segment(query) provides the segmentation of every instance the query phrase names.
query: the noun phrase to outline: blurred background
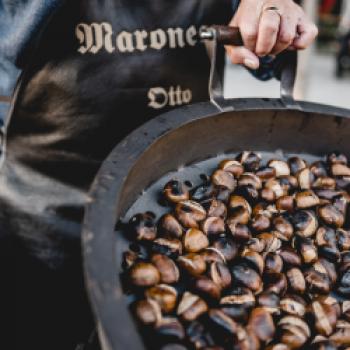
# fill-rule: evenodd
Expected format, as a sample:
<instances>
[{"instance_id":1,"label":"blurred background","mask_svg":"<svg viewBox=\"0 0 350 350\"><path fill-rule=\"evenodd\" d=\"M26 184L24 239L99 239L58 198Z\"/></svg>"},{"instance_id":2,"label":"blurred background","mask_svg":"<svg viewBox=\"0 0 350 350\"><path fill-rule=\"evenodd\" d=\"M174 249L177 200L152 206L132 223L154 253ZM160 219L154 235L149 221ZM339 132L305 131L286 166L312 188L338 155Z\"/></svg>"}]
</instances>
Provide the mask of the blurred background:
<instances>
[{"instance_id":1,"label":"blurred background","mask_svg":"<svg viewBox=\"0 0 350 350\"><path fill-rule=\"evenodd\" d=\"M302 4L309 16L319 25L319 38L313 47L299 54L299 63L295 94L298 99L350 108L350 0L303 0ZM228 63L225 78L225 97L279 97L279 83L275 80L267 82L261 82L252 77L245 69Z\"/></svg>"}]
</instances>

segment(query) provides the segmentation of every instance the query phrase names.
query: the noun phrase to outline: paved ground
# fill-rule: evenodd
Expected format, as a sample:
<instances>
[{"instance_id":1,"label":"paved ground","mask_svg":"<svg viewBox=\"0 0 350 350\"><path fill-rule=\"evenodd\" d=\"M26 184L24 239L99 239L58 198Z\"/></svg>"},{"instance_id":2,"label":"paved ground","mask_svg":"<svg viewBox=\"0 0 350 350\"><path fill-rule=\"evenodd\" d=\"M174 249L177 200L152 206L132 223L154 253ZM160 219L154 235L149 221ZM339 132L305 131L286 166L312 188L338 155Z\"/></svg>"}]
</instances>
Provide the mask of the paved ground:
<instances>
[{"instance_id":1,"label":"paved ground","mask_svg":"<svg viewBox=\"0 0 350 350\"><path fill-rule=\"evenodd\" d=\"M310 68L308 80L305 89L305 94L303 99L316 102L344 107L350 109L350 76L340 80L335 78L334 73L334 60L333 56L327 55L313 55L310 61ZM249 73L241 67L228 65L225 84L225 93L226 97L279 97L279 83L275 81L267 82L261 82L251 77Z\"/></svg>"}]
</instances>

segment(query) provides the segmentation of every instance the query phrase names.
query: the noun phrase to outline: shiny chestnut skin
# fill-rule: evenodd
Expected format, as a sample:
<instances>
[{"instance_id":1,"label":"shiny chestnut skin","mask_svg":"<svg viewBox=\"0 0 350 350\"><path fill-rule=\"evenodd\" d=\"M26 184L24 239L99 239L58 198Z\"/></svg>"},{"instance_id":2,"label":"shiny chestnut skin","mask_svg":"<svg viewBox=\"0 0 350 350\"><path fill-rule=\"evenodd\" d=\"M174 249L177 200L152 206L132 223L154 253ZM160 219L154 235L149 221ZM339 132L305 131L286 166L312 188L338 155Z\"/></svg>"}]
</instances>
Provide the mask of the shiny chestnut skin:
<instances>
[{"instance_id":1,"label":"shiny chestnut skin","mask_svg":"<svg viewBox=\"0 0 350 350\"><path fill-rule=\"evenodd\" d=\"M161 309L164 313L168 313L174 310L177 300L177 292L175 288L171 286L164 284L160 284L149 288L145 291L145 297L150 300L153 300L158 303Z\"/></svg>"},{"instance_id":2,"label":"shiny chestnut skin","mask_svg":"<svg viewBox=\"0 0 350 350\"><path fill-rule=\"evenodd\" d=\"M290 247L282 248L278 255L282 258L283 261L285 266L293 266L300 267L302 263L302 260L300 256L295 249L294 249Z\"/></svg>"},{"instance_id":3,"label":"shiny chestnut skin","mask_svg":"<svg viewBox=\"0 0 350 350\"><path fill-rule=\"evenodd\" d=\"M236 258L236 255L237 257L239 251L239 247L237 243L232 239L226 235L220 235L220 236L214 239L212 243L212 247L219 251L222 256L223 256L225 261L229 262Z\"/></svg>"},{"instance_id":4,"label":"shiny chestnut skin","mask_svg":"<svg viewBox=\"0 0 350 350\"><path fill-rule=\"evenodd\" d=\"M209 242L208 238L206 234L200 230L195 228L190 228L192 229L187 230L183 238L183 246L186 252L191 253L196 253L200 251L209 246Z\"/></svg>"},{"instance_id":5,"label":"shiny chestnut skin","mask_svg":"<svg viewBox=\"0 0 350 350\"><path fill-rule=\"evenodd\" d=\"M256 292L260 290L262 286L262 281L260 276L256 271L245 264L240 264L242 265L235 265L233 266L231 271L233 278L233 280L237 283L250 289L254 292Z\"/></svg>"},{"instance_id":6,"label":"shiny chestnut skin","mask_svg":"<svg viewBox=\"0 0 350 350\"><path fill-rule=\"evenodd\" d=\"M285 295L280 301L280 305L281 311L285 313L286 314L302 317L306 314L307 308L306 301L301 296L293 294L289 294L291 295Z\"/></svg>"},{"instance_id":7,"label":"shiny chestnut skin","mask_svg":"<svg viewBox=\"0 0 350 350\"><path fill-rule=\"evenodd\" d=\"M304 276L302 272L299 268L293 267L287 271L287 277L290 289L294 292L300 295L304 293L306 288L306 284Z\"/></svg>"},{"instance_id":8,"label":"shiny chestnut skin","mask_svg":"<svg viewBox=\"0 0 350 350\"><path fill-rule=\"evenodd\" d=\"M315 323L315 327L318 333L325 336L330 336L333 332L335 328L337 320L337 314L335 309L330 305L325 304L318 301L314 301L311 305L311 309L314 317Z\"/></svg>"},{"instance_id":9,"label":"shiny chestnut skin","mask_svg":"<svg viewBox=\"0 0 350 350\"><path fill-rule=\"evenodd\" d=\"M332 227L339 228L343 226L345 221L345 217L343 213L342 213L334 206L330 204L329 204L319 207L318 212L319 216L325 224L328 225Z\"/></svg>"},{"instance_id":10,"label":"shiny chestnut skin","mask_svg":"<svg viewBox=\"0 0 350 350\"><path fill-rule=\"evenodd\" d=\"M159 237L152 242L152 252L154 253L158 253L163 254L170 257L175 257L182 254L183 248L181 241L175 238L165 238Z\"/></svg>"},{"instance_id":11,"label":"shiny chestnut skin","mask_svg":"<svg viewBox=\"0 0 350 350\"><path fill-rule=\"evenodd\" d=\"M160 220L158 227L158 231L167 236L170 236L174 238L181 238L183 233L183 229L180 223L179 222L173 215L169 214L165 214Z\"/></svg>"},{"instance_id":12,"label":"shiny chestnut skin","mask_svg":"<svg viewBox=\"0 0 350 350\"><path fill-rule=\"evenodd\" d=\"M200 294L206 297L208 297L214 299L219 299L221 295L221 287L212 280L209 278L204 276L200 276L196 278L194 282L194 287L198 292Z\"/></svg>"},{"instance_id":13,"label":"shiny chestnut skin","mask_svg":"<svg viewBox=\"0 0 350 350\"><path fill-rule=\"evenodd\" d=\"M322 273L318 271L313 268L310 268L304 272L304 275L306 283L310 292L315 293L326 294L330 293L331 283L328 276L324 273Z\"/></svg>"},{"instance_id":14,"label":"shiny chestnut skin","mask_svg":"<svg viewBox=\"0 0 350 350\"><path fill-rule=\"evenodd\" d=\"M140 300L135 303L134 308L137 319L143 324L146 325L155 325L160 320L162 316L161 313L161 309L158 303L153 300Z\"/></svg>"},{"instance_id":15,"label":"shiny chestnut skin","mask_svg":"<svg viewBox=\"0 0 350 350\"><path fill-rule=\"evenodd\" d=\"M252 291L248 288L244 287L233 287L232 289L228 290L225 294L220 300L220 304L224 306L232 305L235 306L239 306L248 309L254 306L256 302L256 300L255 296Z\"/></svg>"},{"instance_id":16,"label":"shiny chestnut skin","mask_svg":"<svg viewBox=\"0 0 350 350\"><path fill-rule=\"evenodd\" d=\"M289 241L292 237L294 233L294 228L291 222L285 217L281 215L274 218L272 223L275 231L277 232L279 238L284 241Z\"/></svg>"},{"instance_id":17,"label":"shiny chestnut skin","mask_svg":"<svg viewBox=\"0 0 350 350\"><path fill-rule=\"evenodd\" d=\"M236 188L237 182L233 174L229 172L224 170L218 169L213 173L211 177L212 183L216 186L227 189L231 192Z\"/></svg>"},{"instance_id":18,"label":"shiny chestnut skin","mask_svg":"<svg viewBox=\"0 0 350 350\"><path fill-rule=\"evenodd\" d=\"M242 164L239 161L230 159L226 159L222 161L221 161L219 165L219 168L232 174L235 178L239 178L244 172L244 168Z\"/></svg>"},{"instance_id":19,"label":"shiny chestnut skin","mask_svg":"<svg viewBox=\"0 0 350 350\"><path fill-rule=\"evenodd\" d=\"M264 286L265 291L273 292L274 293L278 295L283 296L287 289L287 281L286 276L282 273L269 273L265 275L264 275L263 279L265 288Z\"/></svg>"},{"instance_id":20,"label":"shiny chestnut skin","mask_svg":"<svg viewBox=\"0 0 350 350\"><path fill-rule=\"evenodd\" d=\"M244 152L235 159L226 159L200 184L189 189L179 179L165 185L169 211L157 221L151 211L138 215L130 225L129 236L139 248L124 253L124 269L136 298L133 308L136 317L154 336L159 337L163 349L182 348L217 350L235 349L252 350L268 349L275 350L311 349L346 350L350 345L350 228L349 214L350 194L349 162L340 154L330 154L326 161L318 161L310 165L297 156L286 160L276 158L266 162L253 152ZM344 301L338 302L333 296L333 292ZM177 185L180 191L173 191Z\"/></svg>"},{"instance_id":21,"label":"shiny chestnut skin","mask_svg":"<svg viewBox=\"0 0 350 350\"><path fill-rule=\"evenodd\" d=\"M193 276L197 276L202 274L205 272L206 268L206 262L202 255L198 254L191 253L186 255L178 257L177 262L179 266L189 274Z\"/></svg>"},{"instance_id":22,"label":"shiny chestnut skin","mask_svg":"<svg viewBox=\"0 0 350 350\"><path fill-rule=\"evenodd\" d=\"M294 349L302 347L308 340L310 338L311 334L309 327L302 319L296 316L288 316L290 315L284 317L280 320L278 324L281 334L280 338L281 342L289 346L289 348Z\"/></svg>"},{"instance_id":23,"label":"shiny chestnut skin","mask_svg":"<svg viewBox=\"0 0 350 350\"><path fill-rule=\"evenodd\" d=\"M254 330L254 332L261 341L266 342L272 339L276 331L275 327L274 322L270 313L263 307L258 307L253 309L250 316L248 323L248 327Z\"/></svg>"},{"instance_id":24,"label":"shiny chestnut skin","mask_svg":"<svg viewBox=\"0 0 350 350\"><path fill-rule=\"evenodd\" d=\"M166 256L161 254L156 254L152 256L151 260L153 264L157 269L160 275L160 279L162 283L168 284L172 284L177 282L179 280L180 276L179 270L177 266L173 260Z\"/></svg>"},{"instance_id":25,"label":"shiny chestnut skin","mask_svg":"<svg viewBox=\"0 0 350 350\"><path fill-rule=\"evenodd\" d=\"M222 310L218 309L211 309L208 314L210 320L211 320L212 324L216 326L217 328L221 328L223 331L233 335L237 332L237 325L235 321L224 313Z\"/></svg>"},{"instance_id":26,"label":"shiny chestnut skin","mask_svg":"<svg viewBox=\"0 0 350 350\"><path fill-rule=\"evenodd\" d=\"M265 267L264 272L267 273L278 273L282 272L283 266L283 260L281 256L279 254L275 253L267 253L265 257Z\"/></svg>"},{"instance_id":27,"label":"shiny chestnut skin","mask_svg":"<svg viewBox=\"0 0 350 350\"><path fill-rule=\"evenodd\" d=\"M139 287L146 287L156 285L160 280L160 274L156 267L153 264L144 262L140 262L135 264L131 267L129 276L132 284Z\"/></svg>"},{"instance_id":28,"label":"shiny chestnut skin","mask_svg":"<svg viewBox=\"0 0 350 350\"><path fill-rule=\"evenodd\" d=\"M185 292L182 297L177 309L177 313L180 317L186 321L193 321L200 317L203 313L207 312L208 308L208 307L204 300L198 296L193 294L189 292Z\"/></svg>"},{"instance_id":29,"label":"shiny chestnut skin","mask_svg":"<svg viewBox=\"0 0 350 350\"><path fill-rule=\"evenodd\" d=\"M221 289L225 289L229 287L230 286L232 281L232 277L229 269L226 264L225 264L221 262L213 262L210 266L209 273L210 277L214 283L218 285Z\"/></svg>"},{"instance_id":30,"label":"shiny chestnut skin","mask_svg":"<svg viewBox=\"0 0 350 350\"><path fill-rule=\"evenodd\" d=\"M204 208L198 203L192 200L178 202L175 209L175 213L177 218L184 227L189 228L198 228L198 222L204 220L206 217L206 212Z\"/></svg>"},{"instance_id":31,"label":"shiny chestnut skin","mask_svg":"<svg viewBox=\"0 0 350 350\"><path fill-rule=\"evenodd\" d=\"M220 217L215 217L211 216L211 217L206 218L201 224L202 231L208 236L219 235L225 232L225 224L224 220Z\"/></svg>"},{"instance_id":32,"label":"shiny chestnut skin","mask_svg":"<svg viewBox=\"0 0 350 350\"><path fill-rule=\"evenodd\" d=\"M303 210L296 212L293 216L293 222L295 229L296 234L300 235L302 237L309 237L313 235L316 231L318 227L318 221L315 214L310 211Z\"/></svg>"}]
</instances>

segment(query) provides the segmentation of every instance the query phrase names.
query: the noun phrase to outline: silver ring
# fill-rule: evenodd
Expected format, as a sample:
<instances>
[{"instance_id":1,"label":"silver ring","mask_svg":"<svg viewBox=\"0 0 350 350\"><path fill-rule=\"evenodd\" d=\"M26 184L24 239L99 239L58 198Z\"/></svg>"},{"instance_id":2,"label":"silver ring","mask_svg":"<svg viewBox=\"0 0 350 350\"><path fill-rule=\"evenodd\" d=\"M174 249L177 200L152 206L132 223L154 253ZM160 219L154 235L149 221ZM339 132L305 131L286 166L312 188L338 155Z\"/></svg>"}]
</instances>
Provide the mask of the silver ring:
<instances>
[{"instance_id":1,"label":"silver ring","mask_svg":"<svg viewBox=\"0 0 350 350\"><path fill-rule=\"evenodd\" d=\"M279 8L275 6L269 6L265 8L264 7L263 12L268 11L272 11L276 12L280 17L281 15Z\"/></svg>"}]
</instances>

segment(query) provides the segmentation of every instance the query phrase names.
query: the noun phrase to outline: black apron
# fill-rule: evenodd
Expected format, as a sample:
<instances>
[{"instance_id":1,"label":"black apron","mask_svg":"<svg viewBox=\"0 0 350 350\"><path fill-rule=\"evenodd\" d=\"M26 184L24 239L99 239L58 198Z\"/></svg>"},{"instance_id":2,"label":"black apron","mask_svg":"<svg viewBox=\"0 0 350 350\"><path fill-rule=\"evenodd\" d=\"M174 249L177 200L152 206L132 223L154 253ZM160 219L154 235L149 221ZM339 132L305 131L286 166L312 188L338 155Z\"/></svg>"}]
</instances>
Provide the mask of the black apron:
<instances>
[{"instance_id":1,"label":"black apron","mask_svg":"<svg viewBox=\"0 0 350 350\"><path fill-rule=\"evenodd\" d=\"M37 49L19 82L8 124L5 149L0 175L1 232L15 242L18 273L19 307L20 328L25 335L27 348L31 338L41 349L38 337L51 338L50 349L75 349L74 343L85 331L90 319L84 308L86 302L81 292L80 222L89 187L101 163L116 143L135 128L155 116L173 108L208 99L207 90L209 70L209 62L204 46L198 40L198 29L203 25L228 23L232 15L232 0L91 0L87 1L69 1L55 14L42 34ZM32 327L37 328L37 333L32 334Z\"/></svg>"}]
</instances>

